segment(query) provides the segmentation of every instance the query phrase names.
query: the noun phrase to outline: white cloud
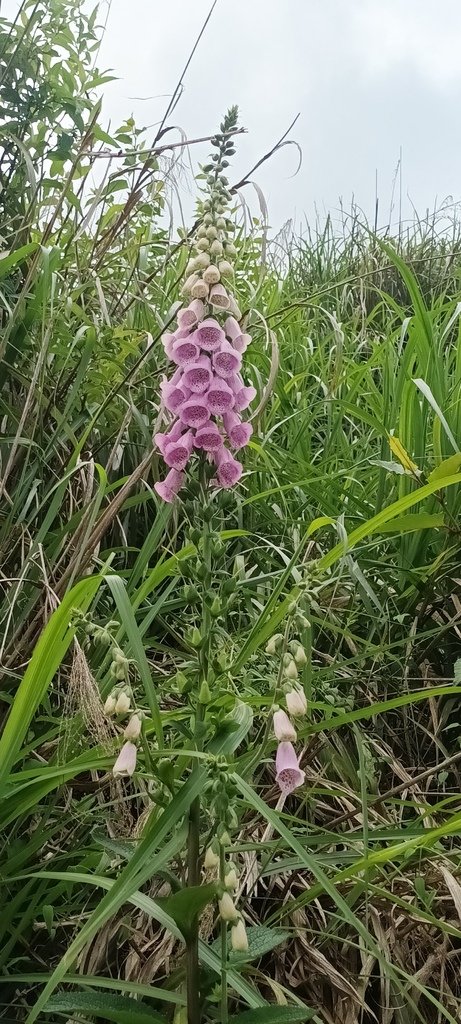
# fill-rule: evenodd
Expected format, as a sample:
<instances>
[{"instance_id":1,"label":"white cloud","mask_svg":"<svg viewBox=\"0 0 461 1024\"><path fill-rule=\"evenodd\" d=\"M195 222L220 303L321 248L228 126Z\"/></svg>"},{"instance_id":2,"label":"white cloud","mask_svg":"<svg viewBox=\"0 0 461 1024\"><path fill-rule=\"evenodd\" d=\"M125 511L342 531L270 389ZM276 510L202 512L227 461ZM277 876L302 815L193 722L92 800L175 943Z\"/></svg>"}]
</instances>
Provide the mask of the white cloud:
<instances>
[{"instance_id":1,"label":"white cloud","mask_svg":"<svg viewBox=\"0 0 461 1024\"><path fill-rule=\"evenodd\" d=\"M440 89L447 90L461 81L460 43L461 35L461 8L458 0L444 0L443 4L431 0L356 0L348 6L351 17L350 39L361 65L373 77L391 74L394 68L399 65L416 71L421 77Z\"/></svg>"}]
</instances>

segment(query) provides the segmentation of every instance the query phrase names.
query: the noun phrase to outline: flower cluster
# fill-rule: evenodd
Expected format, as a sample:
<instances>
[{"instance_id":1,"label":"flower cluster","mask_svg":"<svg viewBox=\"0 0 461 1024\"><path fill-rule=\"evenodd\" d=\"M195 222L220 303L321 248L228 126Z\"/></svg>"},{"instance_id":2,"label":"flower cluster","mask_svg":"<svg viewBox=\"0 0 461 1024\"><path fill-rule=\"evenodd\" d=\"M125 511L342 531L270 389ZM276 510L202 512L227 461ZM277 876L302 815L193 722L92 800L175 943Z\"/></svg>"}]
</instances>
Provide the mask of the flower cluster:
<instances>
[{"instance_id":1,"label":"flower cluster","mask_svg":"<svg viewBox=\"0 0 461 1024\"><path fill-rule=\"evenodd\" d=\"M109 716L115 716L122 719L130 716L127 724L123 732L124 743L112 770L114 777L131 777L136 769L137 751L137 746L142 730L142 713L132 708L131 702L132 696L130 687L127 681L129 663L122 651L115 645L112 650L112 661L109 672L117 683L106 699L104 706L105 713Z\"/></svg>"},{"instance_id":2,"label":"flower cluster","mask_svg":"<svg viewBox=\"0 0 461 1024\"><path fill-rule=\"evenodd\" d=\"M226 489L234 486L242 475L242 465L233 453L247 445L252 433L252 425L241 417L256 395L254 387L246 385L241 375L242 356L252 338L240 327L241 314L231 290L233 271L232 260L237 251L228 236L235 226L226 216L229 199L228 182L222 172L229 162L224 158L235 152L227 134L235 125L237 111L233 108L221 126L221 134L213 140L219 151L204 169L207 174L207 198L199 204L200 225L197 231L194 254L187 267L187 278L182 289L189 303L178 311L176 331L163 334L162 340L167 358L175 365L175 371L161 383L162 407L171 417L168 430L155 435L155 443L169 471L165 479L154 484L156 491L163 500L172 503L184 483L186 468L194 451L202 451L216 467L215 485Z\"/></svg>"},{"instance_id":3,"label":"flower cluster","mask_svg":"<svg viewBox=\"0 0 461 1024\"><path fill-rule=\"evenodd\" d=\"M273 716L273 730L278 743L276 755L276 780L282 793L287 795L304 783L305 773L299 766L299 760L293 745L297 740L297 733L292 718L304 717L307 711L307 703L304 691L298 682L298 667L306 664L306 655L303 647L297 640L291 644L292 651L283 655L284 690L287 711L277 708ZM279 645L283 640L282 634L277 634L270 639L265 650L270 654L275 654Z\"/></svg>"},{"instance_id":4,"label":"flower cluster","mask_svg":"<svg viewBox=\"0 0 461 1024\"><path fill-rule=\"evenodd\" d=\"M234 951L241 952L247 951L249 947L245 923L235 904L233 894L237 891L239 883L236 867L234 861L227 861L224 866L224 876L223 881L225 888L218 901L220 918L223 922L231 924L231 947ZM204 869L212 872L220 866L219 842L215 839L207 849L204 861Z\"/></svg>"}]
</instances>

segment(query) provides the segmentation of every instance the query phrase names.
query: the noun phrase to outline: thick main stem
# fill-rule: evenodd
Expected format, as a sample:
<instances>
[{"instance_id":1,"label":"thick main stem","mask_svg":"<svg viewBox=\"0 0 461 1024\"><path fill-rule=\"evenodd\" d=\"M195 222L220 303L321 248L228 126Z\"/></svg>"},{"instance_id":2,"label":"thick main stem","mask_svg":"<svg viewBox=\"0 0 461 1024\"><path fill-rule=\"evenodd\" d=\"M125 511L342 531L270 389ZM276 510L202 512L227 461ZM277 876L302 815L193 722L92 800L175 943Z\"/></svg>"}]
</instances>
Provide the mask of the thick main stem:
<instances>
[{"instance_id":1,"label":"thick main stem","mask_svg":"<svg viewBox=\"0 0 461 1024\"><path fill-rule=\"evenodd\" d=\"M201 623L202 643L199 655L199 670L197 682L197 700L195 720L195 745L197 750L201 750L203 745L203 736L202 731L205 711L205 707L198 699L201 681L208 681L211 618L207 598L211 577L211 557L210 528L207 516L207 490L204 465L202 467L202 482L204 509L203 532L203 562L207 570L203 584L204 590L202 605L202 619ZM200 1024L199 958L198 953L199 931L199 921L197 917L192 926L187 945L187 1015L188 1024ZM188 870L188 887L195 886L200 883L199 863L200 845L200 795L191 804L189 820L187 866ZM192 771L198 771L200 766L196 758Z\"/></svg>"}]
</instances>

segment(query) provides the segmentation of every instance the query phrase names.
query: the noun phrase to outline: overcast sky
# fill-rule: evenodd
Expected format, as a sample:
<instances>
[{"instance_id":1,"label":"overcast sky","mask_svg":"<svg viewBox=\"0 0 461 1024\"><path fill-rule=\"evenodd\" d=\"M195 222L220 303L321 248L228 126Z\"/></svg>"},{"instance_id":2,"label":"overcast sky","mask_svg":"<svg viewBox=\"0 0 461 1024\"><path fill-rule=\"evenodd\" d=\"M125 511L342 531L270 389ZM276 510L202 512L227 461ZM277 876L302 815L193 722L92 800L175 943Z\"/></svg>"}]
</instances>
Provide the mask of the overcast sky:
<instances>
[{"instance_id":1,"label":"overcast sky","mask_svg":"<svg viewBox=\"0 0 461 1024\"><path fill-rule=\"evenodd\" d=\"M185 91L172 119L193 138L214 131L226 107L237 102L248 136L239 142L235 173L244 172L279 138L299 111L300 117L292 134L303 150L303 165L295 178L297 154L294 148L285 148L257 173L257 181L263 190L274 227L293 216L299 222L315 208L337 210L340 196L348 206L352 193L370 217L373 213L377 172L381 224L387 220L395 170L402 150L402 182L406 216L410 210L408 195L420 214L450 196L461 199L461 3L455 0L219 0L185 79ZM104 111L116 123L133 111L136 120L148 126L158 120L211 5L210 0L111 0L99 64L112 67L120 80L106 87Z\"/></svg>"}]
</instances>

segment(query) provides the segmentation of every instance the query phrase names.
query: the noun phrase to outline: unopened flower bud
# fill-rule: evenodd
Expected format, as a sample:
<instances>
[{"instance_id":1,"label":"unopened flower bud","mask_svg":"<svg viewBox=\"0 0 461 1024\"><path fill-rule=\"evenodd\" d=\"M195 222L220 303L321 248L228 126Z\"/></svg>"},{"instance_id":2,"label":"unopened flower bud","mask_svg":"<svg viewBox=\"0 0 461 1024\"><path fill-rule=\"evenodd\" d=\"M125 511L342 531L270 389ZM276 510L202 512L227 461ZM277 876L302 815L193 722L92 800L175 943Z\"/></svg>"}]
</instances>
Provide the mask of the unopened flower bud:
<instances>
[{"instance_id":1,"label":"unopened flower bud","mask_svg":"<svg viewBox=\"0 0 461 1024\"><path fill-rule=\"evenodd\" d=\"M197 240L196 247L201 251L205 251L209 249L210 245L210 241L206 237L202 237Z\"/></svg>"},{"instance_id":2,"label":"unopened flower bud","mask_svg":"<svg viewBox=\"0 0 461 1024\"><path fill-rule=\"evenodd\" d=\"M203 299L208 296L209 288L207 283L203 279L198 279L191 289L191 297L198 299Z\"/></svg>"},{"instance_id":3,"label":"unopened flower bud","mask_svg":"<svg viewBox=\"0 0 461 1024\"><path fill-rule=\"evenodd\" d=\"M212 285L218 283L220 279L220 273L219 268L212 264L208 268L203 271L203 279L208 285Z\"/></svg>"},{"instance_id":4,"label":"unopened flower bud","mask_svg":"<svg viewBox=\"0 0 461 1024\"><path fill-rule=\"evenodd\" d=\"M117 698L115 706L115 713L118 715L123 715L128 713L130 709L130 698L128 694L124 691L122 691Z\"/></svg>"},{"instance_id":5,"label":"unopened flower bud","mask_svg":"<svg viewBox=\"0 0 461 1024\"><path fill-rule=\"evenodd\" d=\"M135 713L130 719L124 731L124 738L127 740L137 740L140 734L142 725L141 720L138 714Z\"/></svg>"},{"instance_id":6,"label":"unopened flower bud","mask_svg":"<svg viewBox=\"0 0 461 1024\"><path fill-rule=\"evenodd\" d=\"M221 260L218 265L219 271L222 277L228 277L232 276L233 272L233 268L231 264L226 260Z\"/></svg>"},{"instance_id":7,"label":"unopened flower bud","mask_svg":"<svg viewBox=\"0 0 461 1024\"><path fill-rule=\"evenodd\" d=\"M226 228L226 221L221 215L216 221L216 227L220 230L225 230Z\"/></svg>"},{"instance_id":8,"label":"unopened flower bud","mask_svg":"<svg viewBox=\"0 0 461 1024\"><path fill-rule=\"evenodd\" d=\"M211 243L210 252L211 256L216 257L222 256L223 252L223 246L221 242L217 239Z\"/></svg>"},{"instance_id":9,"label":"unopened flower bud","mask_svg":"<svg viewBox=\"0 0 461 1024\"><path fill-rule=\"evenodd\" d=\"M198 700L200 704L206 704L210 703L211 699L211 694L207 680L203 680L201 684L198 696Z\"/></svg>"},{"instance_id":10,"label":"unopened flower bud","mask_svg":"<svg viewBox=\"0 0 461 1024\"><path fill-rule=\"evenodd\" d=\"M224 881L227 888L233 891L237 890L238 884L238 877L234 865L230 865L224 876Z\"/></svg>"},{"instance_id":11,"label":"unopened flower bud","mask_svg":"<svg viewBox=\"0 0 461 1024\"><path fill-rule=\"evenodd\" d=\"M190 642L192 646L197 648L201 646L202 640L202 636L200 631L198 627L194 627L190 635Z\"/></svg>"},{"instance_id":12,"label":"unopened flower bud","mask_svg":"<svg viewBox=\"0 0 461 1024\"><path fill-rule=\"evenodd\" d=\"M188 276L182 288L182 292L186 293L191 292L193 286L198 280L198 276L196 273L192 273L192 274Z\"/></svg>"},{"instance_id":13,"label":"unopened flower bud","mask_svg":"<svg viewBox=\"0 0 461 1024\"><path fill-rule=\"evenodd\" d=\"M218 829L218 838L221 845L227 847L231 846L231 839L227 830L222 825Z\"/></svg>"},{"instance_id":14,"label":"unopened flower bud","mask_svg":"<svg viewBox=\"0 0 461 1024\"><path fill-rule=\"evenodd\" d=\"M116 697L111 693L106 699L104 706L104 712L109 715L111 715L114 713L116 705Z\"/></svg>"},{"instance_id":15,"label":"unopened flower bud","mask_svg":"<svg viewBox=\"0 0 461 1024\"><path fill-rule=\"evenodd\" d=\"M112 770L114 777L118 777L131 776L134 772L136 767L137 749L135 745L131 742L126 742L122 748Z\"/></svg>"},{"instance_id":16,"label":"unopened flower bud","mask_svg":"<svg viewBox=\"0 0 461 1024\"><path fill-rule=\"evenodd\" d=\"M298 643L293 646L295 647L294 654L294 659L296 663L299 667L304 667L308 662L307 656L305 651L302 645Z\"/></svg>"},{"instance_id":17,"label":"unopened flower bud","mask_svg":"<svg viewBox=\"0 0 461 1024\"><path fill-rule=\"evenodd\" d=\"M291 658L285 669L285 675L288 679L292 680L296 680L298 677L298 672L296 664Z\"/></svg>"},{"instance_id":18,"label":"unopened flower bud","mask_svg":"<svg viewBox=\"0 0 461 1024\"><path fill-rule=\"evenodd\" d=\"M231 947L234 952L246 952L249 948L248 939L245 924L241 918L231 927Z\"/></svg>"},{"instance_id":19,"label":"unopened flower bud","mask_svg":"<svg viewBox=\"0 0 461 1024\"><path fill-rule=\"evenodd\" d=\"M279 645L283 638L282 634L274 634L267 642L265 650L267 654L271 655L275 655L277 650L278 645Z\"/></svg>"},{"instance_id":20,"label":"unopened flower bud","mask_svg":"<svg viewBox=\"0 0 461 1024\"><path fill-rule=\"evenodd\" d=\"M211 224L206 228L206 237L211 240L213 240L217 238L217 230L215 226Z\"/></svg>"},{"instance_id":21,"label":"unopened flower bud","mask_svg":"<svg viewBox=\"0 0 461 1024\"><path fill-rule=\"evenodd\" d=\"M194 261L197 269L205 270L209 266L210 262L210 257L207 252L200 252L196 257Z\"/></svg>"},{"instance_id":22,"label":"unopened flower bud","mask_svg":"<svg viewBox=\"0 0 461 1024\"><path fill-rule=\"evenodd\" d=\"M297 734L295 729L288 716L284 710L280 709L273 714L273 728L276 739L280 742L288 742L295 743L297 739Z\"/></svg>"},{"instance_id":23,"label":"unopened flower bud","mask_svg":"<svg viewBox=\"0 0 461 1024\"><path fill-rule=\"evenodd\" d=\"M306 715L307 709L307 700L304 691L298 688L295 688L286 693L285 697L288 713L294 717L302 717Z\"/></svg>"},{"instance_id":24,"label":"unopened flower bud","mask_svg":"<svg viewBox=\"0 0 461 1024\"><path fill-rule=\"evenodd\" d=\"M221 613L221 604L220 600L218 596L216 596L213 601L210 607L210 612L213 618L218 618Z\"/></svg>"},{"instance_id":25,"label":"unopened flower bud","mask_svg":"<svg viewBox=\"0 0 461 1024\"><path fill-rule=\"evenodd\" d=\"M236 922L238 918L238 912L235 906L232 898L229 893L225 892L219 901L218 900L220 916L223 921Z\"/></svg>"},{"instance_id":26,"label":"unopened flower bud","mask_svg":"<svg viewBox=\"0 0 461 1024\"><path fill-rule=\"evenodd\" d=\"M214 850L212 846L209 846L206 851L204 862L204 866L206 870L212 870L218 867L220 862L220 858L218 853Z\"/></svg>"},{"instance_id":27,"label":"unopened flower bud","mask_svg":"<svg viewBox=\"0 0 461 1024\"><path fill-rule=\"evenodd\" d=\"M233 257L237 256L237 251L235 247L232 243L226 243L226 255Z\"/></svg>"}]
</instances>

